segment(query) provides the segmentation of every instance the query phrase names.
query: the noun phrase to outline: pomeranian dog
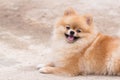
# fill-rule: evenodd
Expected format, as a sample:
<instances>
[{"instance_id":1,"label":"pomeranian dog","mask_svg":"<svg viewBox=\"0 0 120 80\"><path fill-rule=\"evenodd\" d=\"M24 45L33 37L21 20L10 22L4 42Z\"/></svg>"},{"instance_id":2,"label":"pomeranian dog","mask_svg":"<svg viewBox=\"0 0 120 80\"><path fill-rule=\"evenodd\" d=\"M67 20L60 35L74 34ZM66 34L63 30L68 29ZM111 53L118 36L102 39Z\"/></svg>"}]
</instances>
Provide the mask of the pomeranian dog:
<instances>
[{"instance_id":1,"label":"pomeranian dog","mask_svg":"<svg viewBox=\"0 0 120 80\"><path fill-rule=\"evenodd\" d=\"M80 74L83 75L91 74L102 75L120 75L120 38L108 36L103 34L99 33L94 26L94 24L92 16L88 15L80 15L72 8L67 8L69 9L65 10L64 15L59 19L54 28L53 33L52 42L53 40L52 46L53 44L53 53L52 51L53 57L53 61L43 66L39 65L38 67L40 72L42 73L51 74L58 74L62 75L75 76Z\"/></svg>"}]
</instances>

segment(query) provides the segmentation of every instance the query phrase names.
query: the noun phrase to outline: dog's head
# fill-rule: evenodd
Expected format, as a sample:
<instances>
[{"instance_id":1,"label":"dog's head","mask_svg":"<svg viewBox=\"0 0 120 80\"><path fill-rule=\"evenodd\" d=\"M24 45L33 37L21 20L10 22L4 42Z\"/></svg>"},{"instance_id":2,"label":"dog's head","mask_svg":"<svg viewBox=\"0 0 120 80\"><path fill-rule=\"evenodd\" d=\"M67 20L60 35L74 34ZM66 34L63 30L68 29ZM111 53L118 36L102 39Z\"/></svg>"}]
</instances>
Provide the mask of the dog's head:
<instances>
[{"instance_id":1,"label":"dog's head","mask_svg":"<svg viewBox=\"0 0 120 80\"><path fill-rule=\"evenodd\" d=\"M69 43L73 43L78 41L82 39L88 38L89 35L93 35L92 34L94 31L93 18L89 15L81 15L77 14L77 13L74 9L70 8L66 10L65 10L64 14L57 23L57 25L56 25L54 30L54 34L56 37L54 38L63 39Z\"/></svg>"}]
</instances>

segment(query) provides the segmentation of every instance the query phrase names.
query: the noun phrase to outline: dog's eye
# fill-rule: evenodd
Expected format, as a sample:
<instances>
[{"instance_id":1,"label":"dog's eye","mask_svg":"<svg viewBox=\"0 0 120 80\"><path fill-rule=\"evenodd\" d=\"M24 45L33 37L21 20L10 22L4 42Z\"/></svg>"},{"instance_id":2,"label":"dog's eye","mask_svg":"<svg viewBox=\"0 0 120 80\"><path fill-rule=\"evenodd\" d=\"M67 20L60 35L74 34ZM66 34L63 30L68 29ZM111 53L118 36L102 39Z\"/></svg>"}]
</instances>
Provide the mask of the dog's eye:
<instances>
[{"instance_id":1,"label":"dog's eye","mask_svg":"<svg viewBox=\"0 0 120 80\"><path fill-rule=\"evenodd\" d=\"M77 32L80 33L81 31L82 30L78 29Z\"/></svg>"},{"instance_id":2,"label":"dog's eye","mask_svg":"<svg viewBox=\"0 0 120 80\"><path fill-rule=\"evenodd\" d=\"M69 30L70 28L70 26L66 26L66 29Z\"/></svg>"}]
</instances>

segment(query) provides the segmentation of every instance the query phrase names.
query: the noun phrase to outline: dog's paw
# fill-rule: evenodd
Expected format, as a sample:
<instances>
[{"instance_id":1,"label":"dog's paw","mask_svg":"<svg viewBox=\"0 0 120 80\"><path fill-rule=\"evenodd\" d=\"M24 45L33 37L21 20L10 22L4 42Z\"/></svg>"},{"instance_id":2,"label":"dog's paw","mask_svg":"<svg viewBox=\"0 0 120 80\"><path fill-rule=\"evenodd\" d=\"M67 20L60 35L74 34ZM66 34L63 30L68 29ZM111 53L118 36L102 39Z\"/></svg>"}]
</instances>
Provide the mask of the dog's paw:
<instances>
[{"instance_id":1,"label":"dog's paw","mask_svg":"<svg viewBox=\"0 0 120 80\"><path fill-rule=\"evenodd\" d=\"M39 64L39 66L38 64L36 68L39 70L39 69L44 67L46 65L44 64Z\"/></svg>"},{"instance_id":2,"label":"dog's paw","mask_svg":"<svg viewBox=\"0 0 120 80\"><path fill-rule=\"evenodd\" d=\"M39 69L39 72L42 73L47 74L52 73L53 68L51 67L43 67Z\"/></svg>"}]
</instances>

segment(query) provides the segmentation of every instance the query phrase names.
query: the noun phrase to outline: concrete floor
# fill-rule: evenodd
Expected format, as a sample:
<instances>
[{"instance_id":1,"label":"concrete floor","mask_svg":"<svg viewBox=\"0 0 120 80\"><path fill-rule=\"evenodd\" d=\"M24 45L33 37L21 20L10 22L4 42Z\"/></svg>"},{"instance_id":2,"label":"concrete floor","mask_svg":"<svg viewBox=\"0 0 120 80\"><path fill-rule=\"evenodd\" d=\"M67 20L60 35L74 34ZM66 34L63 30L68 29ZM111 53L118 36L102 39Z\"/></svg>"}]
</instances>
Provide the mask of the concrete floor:
<instances>
[{"instance_id":1,"label":"concrete floor","mask_svg":"<svg viewBox=\"0 0 120 80\"><path fill-rule=\"evenodd\" d=\"M90 75L86 76L68 77L44 74L40 74L35 68L36 64L47 62L48 58L50 57L48 53L50 50L50 40L52 29L53 26L57 18L58 18L63 15L63 11L68 7L72 7L74 8L81 14L89 13L93 15L94 17L95 24L98 29L100 32L114 36L120 36L120 0L68 0L39 0L0 0L0 80L119 80L120 78L119 76L102 76Z\"/></svg>"}]
</instances>

